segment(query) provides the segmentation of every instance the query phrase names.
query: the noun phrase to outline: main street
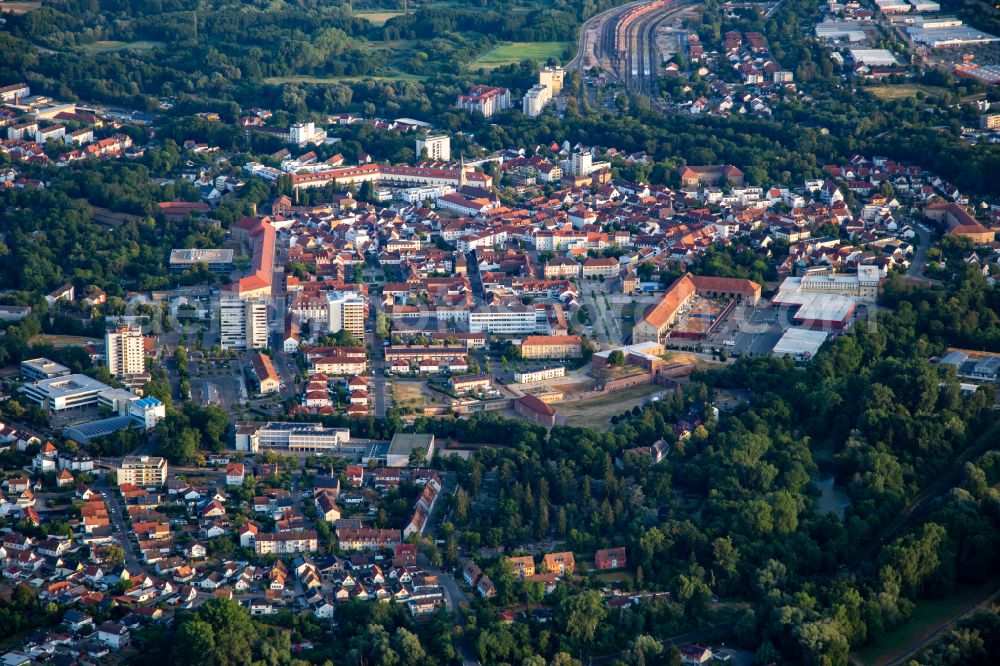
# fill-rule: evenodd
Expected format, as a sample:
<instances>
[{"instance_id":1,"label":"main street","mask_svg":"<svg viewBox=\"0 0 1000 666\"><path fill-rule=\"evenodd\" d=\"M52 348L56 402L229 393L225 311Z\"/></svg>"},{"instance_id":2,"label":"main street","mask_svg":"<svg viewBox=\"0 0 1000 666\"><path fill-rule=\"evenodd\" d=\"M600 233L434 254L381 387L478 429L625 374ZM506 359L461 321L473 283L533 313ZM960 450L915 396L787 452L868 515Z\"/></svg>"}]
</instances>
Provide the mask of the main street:
<instances>
[{"instance_id":1,"label":"main street","mask_svg":"<svg viewBox=\"0 0 1000 666\"><path fill-rule=\"evenodd\" d=\"M372 390L374 405L375 417L380 419L385 418L388 408L388 399L385 372L385 356L383 342L376 336L378 315L381 311L380 294L372 289L369 296L369 313L371 334L366 335L366 342L370 343L371 350L370 361L372 373Z\"/></svg>"}]
</instances>

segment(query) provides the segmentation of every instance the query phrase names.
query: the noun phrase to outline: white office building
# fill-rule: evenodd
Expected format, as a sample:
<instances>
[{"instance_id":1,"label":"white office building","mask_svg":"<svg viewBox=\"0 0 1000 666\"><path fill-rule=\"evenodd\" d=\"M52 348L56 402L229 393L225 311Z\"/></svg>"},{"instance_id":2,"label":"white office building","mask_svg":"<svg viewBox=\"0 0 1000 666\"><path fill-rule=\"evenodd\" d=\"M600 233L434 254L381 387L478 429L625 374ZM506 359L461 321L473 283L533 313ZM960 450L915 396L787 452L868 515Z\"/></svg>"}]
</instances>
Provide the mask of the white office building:
<instances>
[{"instance_id":1,"label":"white office building","mask_svg":"<svg viewBox=\"0 0 1000 666\"><path fill-rule=\"evenodd\" d=\"M418 158L424 158L435 161L451 161L451 154L450 137L446 135L437 135L430 134L416 138L416 153Z\"/></svg>"},{"instance_id":2,"label":"white office building","mask_svg":"<svg viewBox=\"0 0 1000 666\"><path fill-rule=\"evenodd\" d=\"M21 391L25 397L43 408L53 412L58 412L70 409L97 406L100 394L111 389L108 385L88 376L80 374L71 374L42 380L21 386Z\"/></svg>"},{"instance_id":3,"label":"white office building","mask_svg":"<svg viewBox=\"0 0 1000 666\"><path fill-rule=\"evenodd\" d=\"M237 425L235 447L238 451L256 452L262 449L285 449L293 451L343 451L350 441L350 430L345 428L327 428L317 423L269 422L267 423L246 423Z\"/></svg>"},{"instance_id":4,"label":"white office building","mask_svg":"<svg viewBox=\"0 0 1000 666\"><path fill-rule=\"evenodd\" d=\"M224 293L220 302L220 343L223 350L234 349L244 350L266 348L268 344L269 329L268 325L267 300L262 298L243 299Z\"/></svg>"},{"instance_id":5,"label":"white office building","mask_svg":"<svg viewBox=\"0 0 1000 666\"><path fill-rule=\"evenodd\" d=\"M527 335L535 333L537 328L537 320L534 308L523 306L499 307L483 306L474 308L469 311L469 331L473 333L486 333L502 335Z\"/></svg>"},{"instance_id":6,"label":"white office building","mask_svg":"<svg viewBox=\"0 0 1000 666\"><path fill-rule=\"evenodd\" d=\"M145 371L145 361L144 338L139 325L119 325L107 331L105 339L106 347L106 362L109 372L117 378L123 378L134 375L142 375Z\"/></svg>"}]
</instances>

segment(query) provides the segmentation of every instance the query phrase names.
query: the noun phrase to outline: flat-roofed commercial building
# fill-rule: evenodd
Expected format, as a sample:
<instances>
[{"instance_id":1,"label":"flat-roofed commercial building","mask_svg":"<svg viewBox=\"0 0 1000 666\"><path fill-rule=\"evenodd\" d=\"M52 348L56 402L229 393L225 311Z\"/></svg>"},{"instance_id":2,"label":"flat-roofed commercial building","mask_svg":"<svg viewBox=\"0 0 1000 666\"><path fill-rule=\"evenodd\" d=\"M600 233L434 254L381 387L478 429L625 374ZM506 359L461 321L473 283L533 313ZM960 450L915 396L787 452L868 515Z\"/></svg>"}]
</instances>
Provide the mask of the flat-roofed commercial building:
<instances>
[{"instance_id":1,"label":"flat-roofed commercial building","mask_svg":"<svg viewBox=\"0 0 1000 666\"><path fill-rule=\"evenodd\" d=\"M816 25L815 32L817 37L821 39L832 40L845 40L851 42L856 42L866 40L866 34L858 23L854 22L830 21L825 21Z\"/></svg>"},{"instance_id":2,"label":"flat-roofed commercial building","mask_svg":"<svg viewBox=\"0 0 1000 666\"><path fill-rule=\"evenodd\" d=\"M126 456L117 470L117 485L133 485L141 487L160 486L164 485L167 481L169 465L166 458L150 456Z\"/></svg>"},{"instance_id":3,"label":"flat-roofed commercial building","mask_svg":"<svg viewBox=\"0 0 1000 666\"><path fill-rule=\"evenodd\" d=\"M203 263L210 272L226 275L233 270L234 250L226 248L207 248L205 249L172 249L169 260L169 268L173 271L183 271Z\"/></svg>"},{"instance_id":4,"label":"flat-roofed commercial building","mask_svg":"<svg viewBox=\"0 0 1000 666\"><path fill-rule=\"evenodd\" d=\"M29 400L50 411L57 412L70 409L94 406L98 404L99 395L112 387L83 374L71 374L38 381L22 386L21 391Z\"/></svg>"},{"instance_id":5,"label":"flat-roofed commercial building","mask_svg":"<svg viewBox=\"0 0 1000 666\"><path fill-rule=\"evenodd\" d=\"M893 66L899 64L894 54L886 49L850 49L851 55L856 63L871 66Z\"/></svg>"},{"instance_id":6,"label":"flat-roofed commercial building","mask_svg":"<svg viewBox=\"0 0 1000 666\"><path fill-rule=\"evenodd\" d=\"M479 306L470 310L468 315L469 331L475 333L486 333L502 335L524 335L534 333L537 328L536 314L534 309L527 306L495 307L490 306Z\"/></svg>"},{"instance_id":7,"label":"flat-roofed commercial building","mask_svg":"<svg viewBox=\"0 0 1000 666\"><path fill-rule=\"evenodd\" d=\"M345 428L327 428L318 423L270 422L266 423L242 423L237 426L235 448L241 451L256 452L262 449L285 449L295 451L338 451L346 449L350 439L350 430Z\"/></svg>"},{"instance_id":8,"label":"flat-roofed commercial building","mask_svg":"<svg viewBox=\"0 0 1000 666\"><path fill-rule=\"evenodd\" d=\"M435 439L433 434L415 433L396 433L391 440L385 459L385 466L390 467L405 467L409 465L410 458L414 451L422 448L426 461L433 459Z\"/></svg>"},{"instance_id":9,"label":"flat-roofed commercial building","mask_svg":"<svg viewBox=\"0 0 1000 666\"><path fill-rule=\"evenodd\" d=\"M21 376L28 380L37 381L63 376L71 374L71 370L67 367L46 358L41 357L28 360L23 360L20 366L21 372Z\"/></svg>"},{"instance_id":10,"label":"flat-roofed commercial building","mask_svg":"<svg viewBox=\"0 0 1000 666\"><path fill-rule=\"evenodd\" d=\"M787 330L772 349L772 355L780 357L789 356L797 361L808 361L814 356L829 336L825 331L817 331L806 329L791 328Z\"/></svg>"}]
</instances>

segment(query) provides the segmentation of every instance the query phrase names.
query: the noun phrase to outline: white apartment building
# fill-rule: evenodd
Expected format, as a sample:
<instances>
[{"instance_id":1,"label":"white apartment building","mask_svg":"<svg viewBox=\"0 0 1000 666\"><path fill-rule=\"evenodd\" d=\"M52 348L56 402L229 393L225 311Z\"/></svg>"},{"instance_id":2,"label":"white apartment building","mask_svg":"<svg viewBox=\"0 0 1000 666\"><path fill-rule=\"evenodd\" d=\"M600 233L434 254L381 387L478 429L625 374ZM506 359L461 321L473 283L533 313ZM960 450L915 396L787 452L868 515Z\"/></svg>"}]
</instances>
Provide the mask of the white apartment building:
<instances>
[{"instance_id":1,"label":"white apartment building","mask_svg":"<svg viewBox=\"0 0 1000 666\"><path fill-rule=\"evenodd\" d=\"M267 308L267 300L262 298L241 299L224 291L220 303L220 342L222 349L259 349L267 347L269 334Z\"/></svg>"},{"instance_id":2,"label":"white apartment building","mask_svg":"<svg viewBox=\"0 0 1000 666\"><path fill-rule=\"evenodd\" d=\"M107 331L105 339L106 347L106 364L111 375L121 378L133 375L139 375L145 373L145 362L144 339L139 326L123 325Z\"/></svg>"},{"instance_id":3,"label":"white apartment building","mask_svg":"<svg viewBox=\"0 0 1000 666\"><path fill-rule=\"evenodd\" d=\"M254 544L256 555L282 555L316 551L318 547L318 537L316 531L304 531L284 532L269 534L259 534L256 538Z\"/></svg>"},{"instance_id":4,"label":"white apartment building","mask_svg":"<svg viewBox=\"0 0 1000 666\"><path fill-rule=\"evenodd\" d=\"M328 296L329 320L329 333L336 333L342 330L347 330L353 337L363 341L365 330L366 300L356 293L331 292Z\"/></svg>"},{"instance_id":5,"label":"white apartment building","mask_svg":"<svg viewBox=\"0 0 1000 666\"><path fill-rule=\"evenodd\" d=\"M128 484L141 487L156 486L161 486L166 483L168 474L168 462L165 458L149 456L126 456L117 470L117 482L119 486Z\"/></svg>"},{"instance_id":6,"label":"white apartment building","mask_svg":"<svg viewBox=\"0 0 1000 666\"><path fill-rule=\"evenodd\" d=\"M528 371L515 371L514 376L515 382L524 384L538 382L565 376L565 366L554 366L552 367Z\"/></svg>"},{"instance_id":7,"label":"white apartment building","mask_svg":"<svg viewBox=\"0 0 1000 666\"><path fill-rule=\"evenodd\" d=\"M545 107L551 100L551 90L548 86L541 84L537 84L525 93L523 100L523 113L530 117L536 117L541 114Z\"/></svg>"},{"instance_id":8,"label":"white apartment building","mask_svg":"<svg viewBox=\"0 0 1000 666\"><path fill-rule=\"evenodd\" d=\"M311 143L319 144L325 142L327 135L326 131L321 129L317 129L312 121L303 123L297 123L290 126L288 134L289 143L295 144L301 146Z\"/></svg>"},{"instance_id":9,"label":"white apartment building","mask_svg":"<svg viewBox=\"0 0 1000 666\"><path fill-rule=\"evenodd\" d=\"M426 149L426 159L437 161L451 161L451 154L450 137L446 135L437 135L430 134L416 138L416 152L418 159L423 157L424 152Z\"/></svg>"},{"instance_id":10,"label":"white apartment building","mask_svg":"<svg viewBox=\"0 0 1000 666\"><path fill-rule=\"evenodd\" d=\"M588 151L582 151L573 154L572 159L572 174L578 176L585 176L590 174L593 170L593 155Z\"/></svg>"}]
</instances>

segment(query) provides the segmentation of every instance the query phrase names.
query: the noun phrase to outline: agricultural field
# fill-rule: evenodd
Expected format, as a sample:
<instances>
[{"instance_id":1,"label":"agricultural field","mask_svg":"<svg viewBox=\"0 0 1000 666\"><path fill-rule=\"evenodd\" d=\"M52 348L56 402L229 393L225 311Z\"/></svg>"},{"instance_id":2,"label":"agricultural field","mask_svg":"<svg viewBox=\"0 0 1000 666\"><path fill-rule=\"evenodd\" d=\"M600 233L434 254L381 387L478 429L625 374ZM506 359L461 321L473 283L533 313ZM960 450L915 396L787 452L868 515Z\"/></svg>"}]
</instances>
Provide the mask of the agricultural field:
<instances>
[{"instance_id":1,"label":"agricultural field","mask_svg":"<svg viewBox=\"0 0 1000 666\"><path fill-rule=\"evenodd\" d=\"M84 51L94 54L115 52L129 49L143 51L148 51L163 46L164 42L154 41L139 41L127 42L108 40L103 40L81 46Z\"/></svg>"},{"instance_id":2,"label":"agricultural field","mask_svg":"<svg viewBox=\"0 0 1000 666\"><path fill-rule=\"evenodd\" d=\"M376 26L383 26L389 20L403 14L403 11L381 10L366 10L354 12L357 18L362 18L367 20Z\"/></svg>"},{"instance_id":3,"label":"agricultural field","mask_svg":"<svg viewBox=\"0 0 1000 666\"><path fill-rule=\"evenodd\" d=\"M483 54L477 58L468 66L472 69L492 69L510 64L516 64L524 60L528 60L545 63L549 58L555 58L562 61L569 60L566 56L567 49L572 49L574 45L570 42L511 42L499 46Z\"/></svg>"},{"instance_id":4,"label":"agricultural field","mask_svg":"<svg viewBox=\"0 0 1000 666\"><path fill-rule=\"evenodd\" d=\"M327 85L357 82L370 79L380 81L424 81L427 77L419 75L403 73L398 73L393 75L383 76L354 76L326 77L304 76L289 76L269 77L265 79L265 83L273 85L279 85L287 83L293 83L311 85Z\"/></svg>"},{"instance_id":5,"label":"agricultural field","mask_svg":"<svg viewBox=\"0 0 1000 666\"><path fill-rule=\"evenodd\" d=\"M41 8L41 2L23 2L14 1L10 2L4 2L0 3L0 13L23 14Z\"/></svg>"}]
</instances>

